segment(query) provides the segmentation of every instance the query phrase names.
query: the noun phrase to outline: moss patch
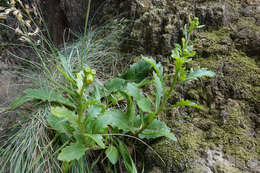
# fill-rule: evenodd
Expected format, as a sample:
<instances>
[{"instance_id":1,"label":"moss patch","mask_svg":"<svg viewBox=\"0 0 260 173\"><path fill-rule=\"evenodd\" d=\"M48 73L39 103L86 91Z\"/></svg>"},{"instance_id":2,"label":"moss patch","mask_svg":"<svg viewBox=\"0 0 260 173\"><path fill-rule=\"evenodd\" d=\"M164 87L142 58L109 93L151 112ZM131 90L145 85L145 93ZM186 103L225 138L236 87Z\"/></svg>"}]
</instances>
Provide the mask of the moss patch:
<instances>
[{"instance_id":1,"label":"moss patch","mask_svg":"<svg viewBox=\"0 0 260 173\"><path fill-rule=\"evenodd\" d=\"M175 111L169 116L164 117L166 121L178 138L178 142L175 143L163 140L153 146L155 149L163 158L168 163L167 167L172 167L177 168L182 171L189 167L191 163L199 158L203 157L208 150L215 149L219 149L224 154L223 157L233 163L235 167L228 167L226 171L224 167L218 166L215 169L225 173L237 171L239 167L242 172L247 169L245 163L250 160L256 160L260 158L260 139L255 136L255 128L260 126L259 122L255 121L258 117L258 108L260 97L260 71L254 59L248 57L244 54L235 49L229 36L229 30L223 28L222 30L209 33L200 33L206 39L205 42L200 44L209 45L205 48L199 48L201 53L204 51L208 52L207 56L203 58L197 57L190 66L194 67L198 66L205 67L216 72L216 77L212 79L204 79L196 82L190 83L182 87L182 92L187 93L185 97L204 105L205 111L199 111L192 109L184 108ZM184 120L181 114L188 114L191 118ZM168 165L173 163L175 165Z\"/></svg>"}]
</instances>

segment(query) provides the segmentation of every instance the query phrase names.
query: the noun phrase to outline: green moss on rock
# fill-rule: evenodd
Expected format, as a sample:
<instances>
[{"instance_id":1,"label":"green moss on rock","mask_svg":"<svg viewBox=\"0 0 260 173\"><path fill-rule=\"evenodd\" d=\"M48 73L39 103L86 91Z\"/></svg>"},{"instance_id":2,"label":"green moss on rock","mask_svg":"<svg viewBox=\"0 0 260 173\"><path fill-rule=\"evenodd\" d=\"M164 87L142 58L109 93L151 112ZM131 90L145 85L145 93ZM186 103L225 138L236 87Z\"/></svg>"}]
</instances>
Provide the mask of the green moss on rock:
<instances>
[{"instance_id":1,"label":"green moss on rock","mask_svg":"<svg viewBox=\"0 0 260 173\"><path fill-rule=\"evenodd\" d=\"M260 139L255 136L255 128L260 126L259 122L257 121L259 108L260 92L259 93L260 81L260 71L255 60L236 50L230 38L229 29L223 28L222 30L199 34L206 40L200 45L209 45L205 48L198 48L201 52L208 51L208 56L201 58L198 56L193 62L192 67L200 66L205 67L216 72L216 77L212 79L206 79L184 85L182 89L187 93L186 97L198 102L204 106L204 111L191 110L187 108L183 108L173 112L172 116L164 117L166 121L178 138L178 142L170 142L167 140L163 140L153 145L155 149L163 158L167 163L167 172L171 171L170 166L176 171L183 172L183 170L190 170L191 172L202 171L206 167L189 169L193 162L204 157L204 161L209 158L203 156L208 152L206 151L218 149L223 153L223 159L226 159L231 164L221 165L216 162L209 166L214 167L215 172L231 173L234 172L246 172L247 168L245 165L249 160L258 160L260 157ZM189 114L191 118L186 121L180 114Z\"/></svg>"},{"instance_id":2,"label":"green moss on rock","mask_svg":"<svg viewBox=\"0 0 260 173\"><path fill-rule=\"evenodd\" d=\"M236 168L226 164L224 164L221 162L216 162L216 163L213 168L214 172L221 173L243 173L238 169Z\"/></svg>"}]
</instances>

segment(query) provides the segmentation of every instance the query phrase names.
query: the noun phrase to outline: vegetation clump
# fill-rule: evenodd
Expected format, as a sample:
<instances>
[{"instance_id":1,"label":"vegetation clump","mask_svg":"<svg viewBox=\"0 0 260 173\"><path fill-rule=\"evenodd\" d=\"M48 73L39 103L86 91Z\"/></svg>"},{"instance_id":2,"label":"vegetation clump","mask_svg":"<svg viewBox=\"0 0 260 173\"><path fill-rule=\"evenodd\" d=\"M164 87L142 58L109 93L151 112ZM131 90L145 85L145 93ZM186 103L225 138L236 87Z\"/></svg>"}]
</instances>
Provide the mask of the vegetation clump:
<instances>
[{"instance_id":1,"label":"vegetation clump","mask_svg":"<svg viewBox=\"0 0 260 173\"><path fill-rule=\"evenodd\" d=\"M67 172L76 168L84 172L91 172L97 162L106 163L103 169L109 172L117 171L119 160L123 161L127 171L133 173L138 171L128 149L133 143L125 138L135 139L144 143L143 139L153 139L161 137L166 137L174 141L178 140L164 122L158 120L158 116L166 110L170 110L182 106L187 106L201 109L201 106L188 100L181 99L172 105L168 105L168 100L174 91L177 84L197 79L204 76L214 76L213 72L209 71L205 68L201 68L186 70L185 64L191 61L191 57L195 56L191 39L191 35L194 29L203 27L199 25L198 18L193 19L189 18L189 25L185 25L185 34L182 40L182 45L176 44L171 56L174 60L175 68L175 72L168 74L165 73L162 65L156 62L153 58L143 57L143 60L133 65L124 73L116 78L110 79L102 85L95 79L96 70L83 63L85 35L81 45L81 52L79 56L79 68L74 69L70 68L68 63L61 55L56 64L56 68L62 76L62 82L56 81L47 76L47 83L52 83L40 89L26 89L24 92L25 96L19 98L14 101L10 108L14 109L20 106L26 102L37 102L49 108L44 118L50 127L54 130L55 136L50 144L46 146L34 162L29 166L25 166L29 172L35 169L39 161L53 143L60 141L62 146L54 152L59 153L57 159L63 162L61 168L63 172ZM141 88L148 85L152 85L155 90L151 95L146 96ZM97 150L100 151L95 161L90 165L88 154ZM6 153L3 151L0 161L4 166L9 160L3 160ZM51 74L50 69L46 69L46 65L41 56L44 69L47 74ZM169 87L166 81L171 80ZM28 42L34 45L32 41L28 40ZM5 166L1 168L4 170Z\"/></svg>"},{"instance_id":2,"label":"vegetation clump","mask_svg":"<svg viewBox=\"0 0 260 173\"><path fill-rule=\"evenodd\" d=\"M86 53L92 53L89 47L86 48L88 19L90 6L89 0L83 39L82 38L76 57L73 51L67 57L63 54L69 49L59 51L48 38L48 33L44 34L35 22L32 13L38 18L42 19L34 3L32 9L18 0L19 5L23 8L25 15L17 7L16 1L10 1L11 9L4 8L4 17L12 13L17 19L20 25L15 29L21 41L27 43L35 52L41 62L35 63L37 68L43 71L43 81L38 81L41 88L24 90L24 96L16 99L10 106L10 110L15 109L28 102L37 104L37 111L33 111L34 117L29 121L17 132L18 136L13 136L2 146L0 156L0 172L9 169L15 172L22 170L21 172L38 172L46 163L55 166L48 171L63 172L75 171L86 172L91 172L96 164L100 162L106 172L115 172L122 169L121 162L123 162L126 170L131 173L138 172L130 150L134 144L134 139L147 145L143 140L147 140L165 137L173 141L177 140L169 127L158 118L164 111L174 109L181 106L195 107L201 109L199 105L183 98L170 105L168 101L174 92L176 85L197 79L204 76L213 77L214 73L204 68L186 69L186 64L197 54L193 49L193 44L191 37L194 30L202 27L199 23L198 18L189 19L189 25L184 26L184 34L181 45L176 44L171 56L174 62L175 68L174 73L166 73L161 63L157 63L153 58L142 57L143 60L133 65L121 75L102 83L96 78L96 70L85 63ZM142 89L146 86L153 86L155 93L146 94ZM50 50L52 56L58 58L52 59L45 57ZM22 149L23 154L16 155L18 149ZM94 156L95 162L91 157L91 153L98 153ZM98 53L94 48L94 55ZM36 156L30 158L31 153ZM45 24L40 20L40 25ZM53 158L53 164L50 163Z\"/></svg>"}]
</instances>

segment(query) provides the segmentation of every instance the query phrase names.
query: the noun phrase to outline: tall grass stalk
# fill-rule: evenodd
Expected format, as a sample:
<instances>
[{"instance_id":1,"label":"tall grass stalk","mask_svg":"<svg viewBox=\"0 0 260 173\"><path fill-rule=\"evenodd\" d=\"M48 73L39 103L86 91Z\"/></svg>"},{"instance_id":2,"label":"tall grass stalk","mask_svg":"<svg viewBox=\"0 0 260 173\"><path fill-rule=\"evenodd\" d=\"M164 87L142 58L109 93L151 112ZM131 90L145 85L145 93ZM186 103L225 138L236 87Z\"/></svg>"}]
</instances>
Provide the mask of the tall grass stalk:
<instances>
[{"instance_id":1,"label":"tall grass stalk","mask_svg":"<svg viewBox=\"0 0 260 173\"><path fill-rule=\"evenodd\" d=\"M80 54L81 58L81 67L83 70L83 63L82 59L83 55L84 51L83 53L84 49L84 45L86 37L87 30L89 17L90 8L91 4L91 0L88 0L88 5L86 14L85 19L84 33L83 36L81 47L81 56Z\"/></svg>"}]
</instances>

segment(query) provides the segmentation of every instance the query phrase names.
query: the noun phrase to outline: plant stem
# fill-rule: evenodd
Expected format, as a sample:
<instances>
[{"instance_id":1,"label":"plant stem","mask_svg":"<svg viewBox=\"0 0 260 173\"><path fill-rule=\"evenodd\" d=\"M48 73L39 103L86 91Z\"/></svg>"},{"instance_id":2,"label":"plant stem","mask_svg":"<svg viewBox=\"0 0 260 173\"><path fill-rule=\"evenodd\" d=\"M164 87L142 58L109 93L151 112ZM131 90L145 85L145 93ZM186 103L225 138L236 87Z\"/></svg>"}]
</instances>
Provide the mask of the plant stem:
<instances>
[{"instance_id":1,"label":"plant stem","mask_svg":"<svg viewBox=\"0 0 260 173\"><path fill-rule=\"evenodd\" d=\"M174 89L177 82L178 77L179 73L179 70L177 70L174 76L174 78L172 82L171 87L166 93L164 96L164 97L163 101L158 110L156 113L156 115L158 115L163 111L166 104L170 96Z\"/></svg>"},{"instance_id":2,"label":"plant stem","mask_svg":"<svg viewBox=\"0 0 260 173\"><path fill-rule=\"evenodd\" d=\"M89 16L90 8L91 4L91 0L88 0L88 6L86 14L85 23L84 29L84 33L81 45L81 49L80 60L81 69L83 69L83 61L84 47L85 47L84 44L85 46L86 36L87 28Z\"/></svg>"},{"instance_id":3,"label":"plant stem","mask_svg":"<svg viewBox=\"0 0 260 173\"><path fill-rule=\"evenodd\" d=\"M174 78L172 82L171 87L164 95L164 98L161 105L160 106L157 112L156 112L153 116L151 112L150 114L152 117L149 121L136 132L135 135L136 136L144 131L153 121L164 109L165 106L170 96L173 91L178 80L179 70L177 71L176 72L174 76Z\"/></svg>"},{"instance_id":4,"label":"plant stem","mask_svg":"<svg viewBox=\"0 0 260 173\"><path fill-rule=\"evenodd\" d=\"M151 113L148 115L153 117L143 126L133 135L136 136L144 131L152 122L156 116L156 114Z\"/></svg>"},{"instance_id":5,"label":"plant stem","mask_svg":"<svg viewBox=\"0 0 260 173\"><path fill-rule=\"evenodd\" d=\"M83 111L84 111L83 109L82 98L84 94L84 90L86 86L86 83L84 79L83 84L83 85L80 91L78 102L77 110L78 112L78 125L81 132L84 133L84 128L82 126L81 120L83 116Z\"/></svg>"}]
</instances>

